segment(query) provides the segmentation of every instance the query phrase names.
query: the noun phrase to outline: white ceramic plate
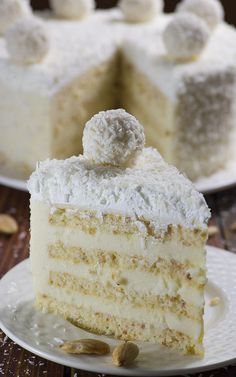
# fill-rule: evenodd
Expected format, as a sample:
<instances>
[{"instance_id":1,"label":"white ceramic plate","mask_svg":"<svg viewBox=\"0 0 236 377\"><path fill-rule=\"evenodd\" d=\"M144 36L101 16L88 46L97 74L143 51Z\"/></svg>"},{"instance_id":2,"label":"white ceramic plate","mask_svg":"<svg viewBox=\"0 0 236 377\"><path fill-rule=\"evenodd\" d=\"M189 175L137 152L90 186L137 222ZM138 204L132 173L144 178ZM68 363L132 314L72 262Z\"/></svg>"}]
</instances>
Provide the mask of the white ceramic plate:
<instances>
[{"instance_id":1,"label":"white ceramic plate","mask_svg":"<svg viewBox=\"0 0 236 377\"><path fill-rule=\"evenodd\" d=\"M0 175L0 184L5 185L5 186L13 188L24 191L28 191L26 185L26 181L17 179L11 178L4 176Z\"/></svg>"},{"instance_id":2,"label":"white ceramic plate","mask_svg":"<svg viewBox=\"0 0 236 377\"><path fill-rule=\"evenodd\" d=\"M236 313L236 255L216 248L208 247L208 276L209 280L206 291L205 338L205 357L201 359L194 357L180 355L164 347L146 343L138 343L141 351L136 364L131 368L117 368L112 365L110 356L79 356L68 355L59 350L58 346L63 340L92 337L104 340L109 343L112 348L117 344L116 340L103 336L97 336L75 327L63 319L36 311L33 307L33 294L29 260L24 261L7 273L0 283L0 327L11 339L26 349L46 359L71 367L88 371L108 374L128 376L169 376L204 371L231 364L236 363L236 327L235 323ZM220 304L214 307L209 307L209 300L216 296L220 298Z\"/></svg>"},{"instance_id":3,"label":"white ceramic plate","mask_svg":"<svg viewBox=\"0 0 236 377\"><path fill-rule=\"evenodd\" d=\"M222 190L227 189L235 185L236 185L236 158L234 162L229 163L225 169L218 172L206 178L202 178L198 180L195 184L197 190L205 194L216 192ZM4 175L0 175L0 184L13 188L19 189L27 192L26 181L18 179L10 178Z\"/></svg>"},{"instance_id":4,"label":"white ceramic plate","mask_svg":"<svg viewBox=\"0 0 236 377\"><path fill-rule=\"evenodd\" d=\"M236 158L234 161L230 162L224 170L221 170L206 178L202 178L195 182L195 187L196 185L197 190L205 194L208 194L216 192L222 190L227 189L236 185Z\"/></svg>"}]
</instances>

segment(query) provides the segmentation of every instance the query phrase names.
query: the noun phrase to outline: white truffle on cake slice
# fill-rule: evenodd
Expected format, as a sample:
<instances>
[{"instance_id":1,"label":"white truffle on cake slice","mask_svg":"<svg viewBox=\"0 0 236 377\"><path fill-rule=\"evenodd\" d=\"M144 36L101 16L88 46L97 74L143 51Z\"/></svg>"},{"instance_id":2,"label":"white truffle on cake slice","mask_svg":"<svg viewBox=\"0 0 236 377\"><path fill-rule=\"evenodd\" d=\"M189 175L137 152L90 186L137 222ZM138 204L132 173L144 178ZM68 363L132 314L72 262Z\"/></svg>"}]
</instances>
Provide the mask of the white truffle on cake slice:
<instances>
[{"instance_id":1,"label":"white truffle on cake slice","mask_svg":"<svg viewBox=\"0 0 236 377\"><path fill-rule=\"evenodd\" d=\"M31 194L31 242L30 251L36 307L60 315L78 326L98 334L110 335L126 340L139 340L159 343L187 354L202 355L204 298L204 288L206 283L205 246L207 235L207 223L210 213L202 195L196 191L193 185L173 167L165 163L157 151L150 148L143 148L144 142L143 127L133 117L122 110L114 110L99 114L86 124L83 138L85 154L65 160L49 160L40 163L28 182L28 187ZM95 149L95 154L91 154L91 146Z\"/></svg>"}]
</instances>

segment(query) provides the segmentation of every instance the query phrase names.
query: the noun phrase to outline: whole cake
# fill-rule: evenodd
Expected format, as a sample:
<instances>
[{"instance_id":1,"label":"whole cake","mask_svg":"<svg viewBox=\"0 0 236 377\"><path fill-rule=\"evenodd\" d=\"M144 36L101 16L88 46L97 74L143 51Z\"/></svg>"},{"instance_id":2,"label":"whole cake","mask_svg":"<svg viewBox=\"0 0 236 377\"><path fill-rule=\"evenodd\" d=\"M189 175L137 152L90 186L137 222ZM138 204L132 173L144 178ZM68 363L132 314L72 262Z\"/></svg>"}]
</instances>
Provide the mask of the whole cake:
<instances>
[{"instance_id":1,"label":"whole cake","mask_svg":"<svg viewBox=\"0 0 236 377\"><path fill-rule=\"evenodd\" d=\"M207 222L210 214L203 196L195 190L191 182L171 166L166 163L155 149L144 147L145 138L142 125L133 117L123 110L110 110L96 115L86 125L83 139L84 155L63 160L48 160L40 163L28 182L28 187L31 194L31 240L30 253L36 304L38 308L60 315L78 326L99 334L111 335L127 340L139 340L159 343L183 352L199 355L203 353L203 336L204 288L206 283L205 244L207 237Z\"/></svg>"},{"instance_id":2,"label":"whole cake","mask_svg":"<svg viewBox=\"0 0 236 377\"><path fill-rule=\"evenodd\" d=\"M72 1L52 0L53 13L44 13L33 16L23 0L0 0L0 31L5 32L0 39L0 173L18 177L27 177L34 168L37 161L47 158L65 158L82 152L82 136L84 124L98 111L122 106L139 119L144 125L147 138L147 145L157 147L165 159L176 166L194 180L201 176L207 176L225 166L232 157L235 147L236 95L236 33L234 28L223 22L223 11L218 0L183 0L174 15L162 14L163 2L159 0L121 0L119 9L103 11L94 11L93 0L76 0Z\"/></svg>"}]
</instances>

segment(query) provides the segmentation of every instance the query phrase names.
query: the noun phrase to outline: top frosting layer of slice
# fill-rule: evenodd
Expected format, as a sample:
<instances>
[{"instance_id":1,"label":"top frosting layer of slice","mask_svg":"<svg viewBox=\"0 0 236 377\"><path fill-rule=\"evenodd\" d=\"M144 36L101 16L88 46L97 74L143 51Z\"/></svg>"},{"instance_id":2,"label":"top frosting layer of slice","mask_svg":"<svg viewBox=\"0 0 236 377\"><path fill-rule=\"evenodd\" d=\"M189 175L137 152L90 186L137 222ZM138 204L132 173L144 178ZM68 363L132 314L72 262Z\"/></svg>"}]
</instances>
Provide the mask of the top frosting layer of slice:
<instances>
[{"instance_id":1,"label":"top frosting layer of slice","mask_svg":"<svg viewBox=\"0 0 236 377\"><path fill-rule=\"evenodd\" d=\"M95 166L83 156L73 157L66 160L47 160L38 164L37 168L27 184L33 200L46 201L53 205L70 205L77 208L84 208L104 213L117 213L138 218L143 217L152 221L154 227L162 229L170 225L181 225L187 228L205 228L210 214L202 194L198 193L191 182L181 174L173 167L164 162L159 153L151 148L146 148L138 158L135 166L131 168L124 168Z\"/></svg>"}]
</instances>

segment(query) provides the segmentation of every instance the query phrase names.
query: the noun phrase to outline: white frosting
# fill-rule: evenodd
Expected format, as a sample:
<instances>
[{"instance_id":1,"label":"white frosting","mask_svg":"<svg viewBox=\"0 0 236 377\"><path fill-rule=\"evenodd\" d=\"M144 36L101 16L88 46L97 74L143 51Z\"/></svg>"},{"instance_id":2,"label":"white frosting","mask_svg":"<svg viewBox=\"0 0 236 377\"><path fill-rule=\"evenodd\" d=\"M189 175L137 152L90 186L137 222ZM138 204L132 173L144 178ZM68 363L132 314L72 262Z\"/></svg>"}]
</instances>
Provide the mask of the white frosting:
<instances>
[{"instance_id":1,"label":"white frosting","mask_svg":"<svg viewBox=\"0 0 236 377\"><path fill-rule=\"evenodd\" d=\"M12 61L18 64L32 64L40 62L46 55L48 53L50 44L49 39L49 34L47 29L45 25L41 20L31 17L32 18L23 19L17 22L7 31L6 36L6 46Z\"/></svg>"},{"instance_id":2,"label":"white frosting","mask_svg":"<svg viewBox=\"0 0 236 377\"><path fill-rule=\"evenodd\" d=\"M209 38L209 31L204 21L203 21L198 17L191 14L184 14L184 13L175 16L169 23L163 33L163 39L168 53L170 57L179 60L191 60L194 58L198 57L206 45Z\"/></svg>"},{"instance_id":3,"label":"white frosting","mask_svg":"<svg viewBox=\"0 0 236 377\"><path fill-rule=\"evenodd\" d=\"M219 26L212 35L206 47L198 60L184 63L184 65L166 58L167 52L163 41L161 33L173 17L171 16L164 16L159 20L158 29L155 34L152 30L147 30L139 34L139 38L131 35L125 41L123 47L123 52L129 61L150 79L154 86L155 85L168 97L175 103L176 98L185 78L193 77L196 81L198 79L204 82L202 77L208 77L215 73L230 71L235 71L236 49L236 33L234 28L224 23Z\"/></svg>"},{"instance_id":4,"label":"white frosting","mask_svg":"<svg viewBox=\"0 0 236 377\"><path fill-rule=\"evenodd\" d=\"M129 22L144 22L149 20L155 17L158 13L162 12L163 8L163 0L121 0L119 4L124 16L124 19Z\"/></svg>"},{"instance_id":5,"label":"white frosting","mask_svg":"<svg viewBox=\"0 0 236 377\"><path fill-rule=\"evenodd\" d=\"M182 2L178 5L177 10L179 12L189 12L194 14L203 19L208 25L210 29L214 29L219 23L223 21L224 17L224 10L222 5L219 0L182 0Z\"/></svg>"},{"instance_id":6,"label":"white frosting","mask_svg":"<svg viewBox=\"0 0 236 377\"><path fill-rule=\"evenodd\" d=\"M93 0L50 0L51 6L57 16L64 18L71 19L80 19L86 16L88 16L95 7L95 1Z\"/></svg>"},{"instance_id":7,"label":"white frosting","mask_svg":"<svg viewBox=\"0 0 236 377\"><path fill-rule=\"evenodd\" d=\"M19 19L26 16L30 15L30 8L27 0L0 0L0 34L4 34L7 29L15 22Z\"/></svg>"},{"instance_id":8,"label":"white frosting","mask_svg":"<svg viewBox=\"0 0 236 377\"><path fill-rule=\"evenodd\" d=\"M110 59L117 51L118 47L122 46L122 52L142 72L167 95L171 97L175 96L176 88L184 75L197 74L201 75L203 71L207 74L230 65L235 66L236 52L236 34L233 28L225 24L221 24L213 34L200 59L196 62L188 64L179 64L163 59L163 55L167 54L162 38L162 32L171 18L170 16L163 15L149 23L137 24L122 23L122 15L118 10L94 11L91 16L79 22L60 20L46 19L48 31L51 38L51 51L41 64L29 67L20 67L9 62L4 39L0 39L0 83L18 90L49 95L53 94L77 77L82 75L90 69Z\"/></svg>"},{"instance_id":9,"label":"white frosting","mask_svg":"<svg viewBox=\"0 0 236 377\"><path fill-rule=\"evenodd\" d=\"M116 36L121 35L117 20L117 12L101 11L96 11L91 16L80 22L76 21L56 20L46 16L45 13L44 19L51 41L51 47L50 52L40 64L25 67L14 64L10 61L4 39L0 37L0 83L16 90L45 95L52 95L73 80L86 72L90 69L98 66L114 56L117 50L119 40ZM110 31L114 25L114 34ZM117 33L115 24L117 26Z\"/></svg>"},{"instance_id":10,"label":"white frosting","mask_svg":"<svg viewBox=\"0 0 236 377\"><path fill-rule=\"evenodd\" d=\"M144 217L153 221L153 227L164 228L170 224L192 228L199 227L205 227L210 214L209 210L202 195L196 191L192 183L177 171L177 169L166 164L157 151L149 148L144 150L138 159L136 166L124 169L112 167L94 167L84 156L74 157L61 161L53 160L40 163L28 182L28 188L34 200L46 201L52 204L61 203L110 213L115 212L136 217Z\"/></svg>"},{"instance_id":11,"label":"white frosting","mask_svg":"<svg viewBox=\"0 0 236 377\"><path fill-rule=\"evenodd\" d=\"M137 156L143 148L145 143L145 138L143 126L137 121L137 119L122 109L105 111L104 111L97 114L88 121L85 127L83 135L83 140L84 156L96 164L106 164L114 166L127 166L132 164L135 160Z\"/></svg>"}]
</instances>

